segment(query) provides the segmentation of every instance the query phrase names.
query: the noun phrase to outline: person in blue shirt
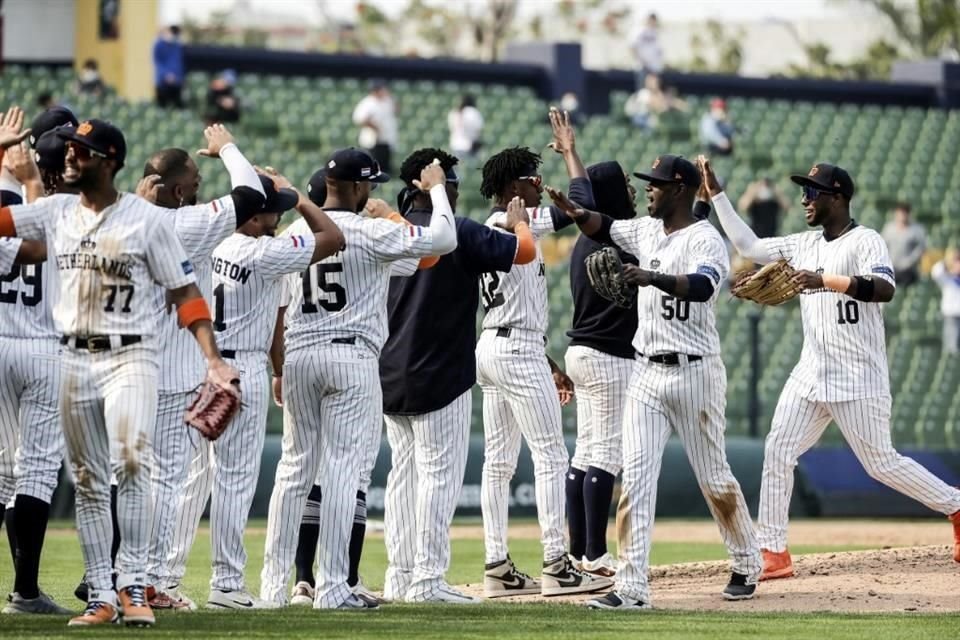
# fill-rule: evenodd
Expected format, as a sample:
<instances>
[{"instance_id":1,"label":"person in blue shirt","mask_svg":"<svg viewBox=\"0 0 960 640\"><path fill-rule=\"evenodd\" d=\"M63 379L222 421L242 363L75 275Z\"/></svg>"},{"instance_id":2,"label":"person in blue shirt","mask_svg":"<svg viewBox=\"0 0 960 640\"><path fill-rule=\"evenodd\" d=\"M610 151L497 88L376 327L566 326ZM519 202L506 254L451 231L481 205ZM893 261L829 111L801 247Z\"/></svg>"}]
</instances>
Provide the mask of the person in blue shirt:
<instances>
[{"instance_id":1,"label":"person in blue shirt","mask_svg":"<svg viewBox=\"0 0 960 640\"><path fill-rule=\"evenodd\" d=\"M178 108L183 108L182 90L185 74L182 43L180 41L180 29L176 24L163 30L158 37L153 46L153 60L155 75L156 101L158 106L165 108L173 107Z\"/></svg>"}]
</instances>

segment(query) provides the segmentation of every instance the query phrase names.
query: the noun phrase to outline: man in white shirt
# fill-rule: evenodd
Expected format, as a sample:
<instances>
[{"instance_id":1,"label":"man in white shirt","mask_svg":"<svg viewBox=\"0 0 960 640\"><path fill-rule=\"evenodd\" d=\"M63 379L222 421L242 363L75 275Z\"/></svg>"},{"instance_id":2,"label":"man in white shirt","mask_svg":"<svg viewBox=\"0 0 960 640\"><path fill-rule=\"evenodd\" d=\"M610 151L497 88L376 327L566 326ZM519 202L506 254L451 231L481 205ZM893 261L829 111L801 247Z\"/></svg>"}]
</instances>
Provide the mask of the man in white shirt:
<instances>
[{"instance_id":1,"label":"man in white shirt","mask_svg":"<svg viewBox=\"0 0 960 640\"><path fill-rule=\"evenodd\" d=\"M940 288L942 293L941 304L941 313L943 317L943 350L948 353L960 354L960 251L954 250L948 251L943 261L936 263L932 269L931 276Z\"/></svg>"},{"instance_id":2,"label":"man in white shirt","mask_svg":"<svg viewBox=\"0 0 960 640\"><path fill-rule=\"evenodd\" d=\"M476 107L476 99L473 95L465 94L461 99L459 107L450 111L448 115L448 127L450 131L450 139L449 146L453 155L472 159L475 155L479 148L484 122L483 116Z\"/></svg>"},{"instance_id":3,"label":"man in white shirt","mask_svg":"<svg viewBox=\"0 0 960 640\"><path fill-rule=\"evenodd\" d=\"M631 46L637 62L636 79L636 87L638 91L644 88L647 74L661 74L664 68L664 56L662 47L659 40L659 25L657 15L652 12L647 18L645 25L635 35Z\"/></svg>"},{"instance_id":4,"label":"man in white shirt","mask_svg":"<svg viewBox=\"0 0 960 640\"><path fill-rule=\"evenodd\" d=\"M384 173L390 173L392 149L397 144L397 133L396 104L383 79L370 80L370 93L356 105L352 117L354 124L360 127L358 144L369 151Z\"/></svg>"}]
</instances>

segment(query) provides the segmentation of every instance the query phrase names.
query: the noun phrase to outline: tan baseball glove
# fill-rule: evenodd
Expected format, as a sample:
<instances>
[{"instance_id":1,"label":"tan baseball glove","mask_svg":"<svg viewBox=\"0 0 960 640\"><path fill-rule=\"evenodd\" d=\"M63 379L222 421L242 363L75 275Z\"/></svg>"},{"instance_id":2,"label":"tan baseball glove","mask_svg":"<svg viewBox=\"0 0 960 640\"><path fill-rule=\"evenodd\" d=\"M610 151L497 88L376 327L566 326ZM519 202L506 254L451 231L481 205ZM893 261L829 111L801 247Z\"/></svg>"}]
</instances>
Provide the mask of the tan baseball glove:
<instances>
[{"instance_id":1,"label":"tan baseball glove","mask_svg":"<svg viewBox=\"0 0 960 640\"><path fill-rule=\"evenodd\" d=\"M758 270L741 272L731 287L731 293L738 298L750 300L760 305L776 306L795 298L803 289L791 279L796 272L786 260L782 259L775 262L769 263Z\"/></svg>"},{"instance_id":2,"label":"tan baseball glove","mask_svg":"<svg viewBox=\"0 0 960 640\"><path fill-rule=\"evenodd\" d=\"M227 427L240 408L241 396L238 384L234 383L228 386L224 386L208 377L198 391L197 395L185 413L185 422L195 428L208 440L215 441L224 433Z\"/></svg>"}]
</instances>

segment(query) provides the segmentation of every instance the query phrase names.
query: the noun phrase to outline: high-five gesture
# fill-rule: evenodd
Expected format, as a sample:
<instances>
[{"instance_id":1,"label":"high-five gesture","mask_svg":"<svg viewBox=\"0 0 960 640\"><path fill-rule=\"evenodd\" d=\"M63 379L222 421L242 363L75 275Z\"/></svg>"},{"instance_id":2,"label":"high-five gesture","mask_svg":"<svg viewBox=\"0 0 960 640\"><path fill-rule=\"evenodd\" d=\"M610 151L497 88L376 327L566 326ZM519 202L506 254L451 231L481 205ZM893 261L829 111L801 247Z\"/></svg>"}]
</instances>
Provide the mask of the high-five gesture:
<instances>
[{"instance_id":1,"label":"high-five gesture","mask_svg":"<svg viewBox=\"0 0 960 640\"><path fill-rule=\"evenodd\" d=\"M723 191L707 157L701 154L697 156L696 163L701 175L702 183L711 197L717 195Z\"/></svg>"},{"instance_id":2,"label":"high-five gesture","mask_svg":"<svg viewBox=\"0 0 960 640\"><path fill-rule=\"evenodd\" d=\"M228 145L235 142L234 138L228 129L223 124L215 124L206 127L203 133L207 143L207 147L197 151L197 154L205 157L218 158L221 150Z\"/></svg>"},{"instance_id":3,"label":"high-five gesture","mask_svg":"<svg viewBox=\"0 0 960 640\"><path fill-rule=\"evenodd\" d=\"M14 145L19 143L28 137L31 131L29 128L25 130L21 131L24 121L24 112L19 106L13 106L5 113L0 121L0 149L4 150Z\"/></svg>"},{"instance_id":4,"label":"high-five gesture","mask_svg":"<svg viewBox=\"0 0 960 640\"><path fill-rule=\"evenodd\" d=\"M526 210L526 206L524 200L517 196L510 201L507 206L507 218L502 222L493 223L497 227L513 233L517 225L521 223L529 224L529 216Z\"/></svg>"},{"instance_id":5,"label":"high-five gesture","mask_svg":"<svg viewBox=\"0 0 960 640\"><path fill-rule=\"evenodd\" d=\"M549 118L553 135L553 140L548 146L558 153L572 152L575 148L575 134L567 111L560 111L555 107L551 107L549 113Z\"/></svg>"}]
</instances>

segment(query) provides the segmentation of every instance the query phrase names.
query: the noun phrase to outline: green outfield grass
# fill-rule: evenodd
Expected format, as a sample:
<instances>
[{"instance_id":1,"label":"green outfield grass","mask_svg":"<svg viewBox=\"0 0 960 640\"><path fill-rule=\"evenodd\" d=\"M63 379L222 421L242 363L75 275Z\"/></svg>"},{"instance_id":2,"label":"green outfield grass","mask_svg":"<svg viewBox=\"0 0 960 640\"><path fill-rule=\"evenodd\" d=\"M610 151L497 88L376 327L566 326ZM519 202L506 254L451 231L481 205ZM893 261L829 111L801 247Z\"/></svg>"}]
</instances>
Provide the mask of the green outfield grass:
<instances>
[{"instance_id":1,"label":"green outfield grass","mask_svg":"<svg viewBox=\"0 0 960 640\"><path fill-rule=\"evenodd\" d=\"M292 607L281 611L243 612L201 611L193 613L159 614L157 627L149 630L128 630L124 628L66 629L64 618L0 616L0 638L64 638L65 634L98 637L138 636L212 639L221 638L301 637L306 638L480 638L501 640L505 638L623 638L641 635L652 638L819 638L934 638L941 640L957 636L958 616L911 615L795 615L692 613L653 611L630 614L596 613L574 605L488 603L477 607L458 608L416 605L390 605L371 613L316 611ZM83 571L76 534L68 526L57 523L49 531L44 553L41 586L64 606L81 608L71 593ZM450 582L459 583L478 582L482 576L483 551L480 539L454 540ZM653 545L653 564L723 559L726 553L720 544L661 543ZM205 600L209 575L209 531L203 528L191 557L184 590L197 601ZM382 540L373 536L366 546L362 568L363 581L375 589L381 588L386 560ZM248 538L249 564L248 585L256 594L263 551L263 522L255 522ZM534 574L541 563L539 542L532 540L513 540L510 551L519 566ZM794 553L847 550L859 547L832 546L828 547L795 547ZM4 562L0 585L8 592L12 578Z\"/></svg>"}]
</instances>

